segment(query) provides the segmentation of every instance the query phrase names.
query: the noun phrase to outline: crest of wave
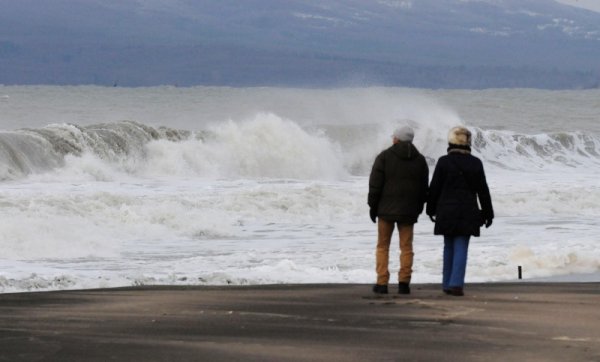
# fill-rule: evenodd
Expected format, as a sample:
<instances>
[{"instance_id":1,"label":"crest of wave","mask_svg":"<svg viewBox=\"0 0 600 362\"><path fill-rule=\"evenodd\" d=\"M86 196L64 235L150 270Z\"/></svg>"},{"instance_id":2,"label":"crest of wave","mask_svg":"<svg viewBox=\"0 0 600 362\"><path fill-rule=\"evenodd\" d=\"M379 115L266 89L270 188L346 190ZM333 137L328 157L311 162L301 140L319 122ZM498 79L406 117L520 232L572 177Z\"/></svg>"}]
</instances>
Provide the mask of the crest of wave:
<instances>
[{"instance_id":1,"label":"crest of wave","mask_svg":"<svg viewBox=\"0 0 600 362\"><path fill-rule=\"evenodd\" d=\"M212 178L262 178L319 179L336 179L348 176L343 164L343 155L340 147L325 136L322 131L316 130L310 133L291 121L270 113L259 113L251 119L240 122L227 121L209 126L206 131L199 133L187 140L175 143L164 139L150 142L146 147L147 162L140 173L147 175L164 175L197 176Z\"/></svg>"},{"instance_id":2,"label":"crest of wave","mask_svg":"<svg viewBox=\"0 0 600 362\"><path fill-rule=\"evenodd\" d=\"M474 129L474 148L488 161L503 168L528 170L552 167L577 167L597 164L600 160L600 140L592 135L579 132L530 135L518 134L507 131L501 131Z\"/></svg>"},{"instance_id":3,"label":"crest of wave","mask_svg":"<svg viewBox=\"0 0 600 362\"><path fill-rule=\"evenodd\" d=\"M160 138L181 139L181 135L173 135L163 129L159 131L137 122L124 121L122 122L83 126L71 124L53 124L37 129L25 129L9 132L0 132L0 180L11 179L17 179L24 176L56 170L65 166L82 171L93 168L93 164L105 167L110 163L121 164L120 168L127 169L129 161L136 161L143 157L143 146L151 140Z\"/></svg>"}]
</instances>

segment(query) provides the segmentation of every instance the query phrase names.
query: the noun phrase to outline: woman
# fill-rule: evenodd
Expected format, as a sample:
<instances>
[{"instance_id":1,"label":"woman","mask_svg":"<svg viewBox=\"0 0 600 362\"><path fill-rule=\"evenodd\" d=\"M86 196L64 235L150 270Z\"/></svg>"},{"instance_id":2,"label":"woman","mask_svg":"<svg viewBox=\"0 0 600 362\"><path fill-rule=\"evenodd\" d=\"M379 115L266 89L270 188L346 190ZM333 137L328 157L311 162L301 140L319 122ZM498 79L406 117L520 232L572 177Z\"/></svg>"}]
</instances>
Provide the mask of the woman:
<instances>
[{"instance_id":1,"label":"woman","mask_svg":"<svg viewBox=\"0 0 600 362\"><path fill-rule=\"evenodd\" d=\"M471 236L479 237L481 225L488 227L492 224L494 214L490 195L482 163L479 159L471 154L471 132L463 127L455 127L450 130L448 137L449 146L447 155L440 157L437 163L431 180L426 212L435 223L434 235L444 235L443 276L443 291L447 294L458 296L464 295L463 291L469 241ZM480 209L477 202L479 198Z\"/></svg>"}]
</instances>

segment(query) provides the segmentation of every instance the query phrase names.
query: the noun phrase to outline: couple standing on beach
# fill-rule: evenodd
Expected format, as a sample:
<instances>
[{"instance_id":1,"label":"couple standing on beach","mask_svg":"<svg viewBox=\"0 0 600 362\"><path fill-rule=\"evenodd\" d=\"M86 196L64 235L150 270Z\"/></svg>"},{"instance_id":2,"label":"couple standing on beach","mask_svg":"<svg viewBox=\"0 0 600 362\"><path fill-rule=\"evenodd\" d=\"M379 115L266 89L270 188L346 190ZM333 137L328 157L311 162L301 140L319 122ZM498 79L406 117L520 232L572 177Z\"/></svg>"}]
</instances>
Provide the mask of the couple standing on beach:
<instances>
[{"instance_id":1,"label":"couple standing on beach","mask_svg":"<svg viewBox=\"0 0 600 362\"><path fill-rule=\"evenodd\" d=\"M400 242L400 269L398 275L398 293L409 294L413 260L413 227L427 202L426 213L435 224L434 234L444 236L443 263L443 280L442 285L444 293L455 296L465 295L463 291L469 242L471 236L480 236L480 226L490 227L494 216L491 199L482 163L479 159L471 154L471 132L463 127L453 127L448 134L448 154L439 158L429 185L429 171L426 161L413 144L414 132L411 127L406 126L396 129L392 136L393 145L379 154L375 160L370 176L368 200L371 220L377 223L378 235L376 254L377 283L372 287L375 294L387 294L390 275L388 268L390 243L394 227L397 226Z\"/></svg>"}]
</instances>

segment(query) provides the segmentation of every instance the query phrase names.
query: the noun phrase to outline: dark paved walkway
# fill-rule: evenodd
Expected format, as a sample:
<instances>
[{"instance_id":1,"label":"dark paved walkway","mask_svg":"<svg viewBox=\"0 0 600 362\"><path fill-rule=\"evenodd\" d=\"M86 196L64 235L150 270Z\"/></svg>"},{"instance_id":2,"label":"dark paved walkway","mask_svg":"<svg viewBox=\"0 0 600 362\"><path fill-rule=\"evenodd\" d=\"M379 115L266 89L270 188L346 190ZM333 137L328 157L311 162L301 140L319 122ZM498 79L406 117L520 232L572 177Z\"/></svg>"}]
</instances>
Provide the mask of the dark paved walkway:
<instances>
[{"instance_id":1,"label":"dark paved walkway","mask_svg":"<svg viewBox=\"0 0 600 362\"><path fill-rule=\"evenodd\" d=\"M382 298L373 297L367 285L327 285L220 287L160 287L38 293L0 294L0 361L301 361L600 361L600 283L515 283L467 285L465 297L444 296L437 285L413 285L413 294L406 296L392 295Z\"/></svg>"}]
</instances>

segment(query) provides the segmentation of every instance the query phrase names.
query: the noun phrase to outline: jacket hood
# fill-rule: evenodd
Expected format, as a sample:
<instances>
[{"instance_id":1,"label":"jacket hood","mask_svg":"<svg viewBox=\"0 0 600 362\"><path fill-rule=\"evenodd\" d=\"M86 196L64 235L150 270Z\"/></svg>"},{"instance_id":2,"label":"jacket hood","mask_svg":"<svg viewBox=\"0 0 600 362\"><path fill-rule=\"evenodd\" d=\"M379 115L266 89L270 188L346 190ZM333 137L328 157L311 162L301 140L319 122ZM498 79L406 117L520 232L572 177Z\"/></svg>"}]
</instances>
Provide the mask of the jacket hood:
<instances>
[{"instance_id":1,"label":"jacket hood","mask_svg":"<svg viewBox=\"0 0 600 362\"><path fill-rule=\"evenodd\" d=\"M405 142L401 141L393 145L390 149L393 153L402 159L412 159L417 157L421 154L411 142Z\"/></svg>"}]
</instances>

